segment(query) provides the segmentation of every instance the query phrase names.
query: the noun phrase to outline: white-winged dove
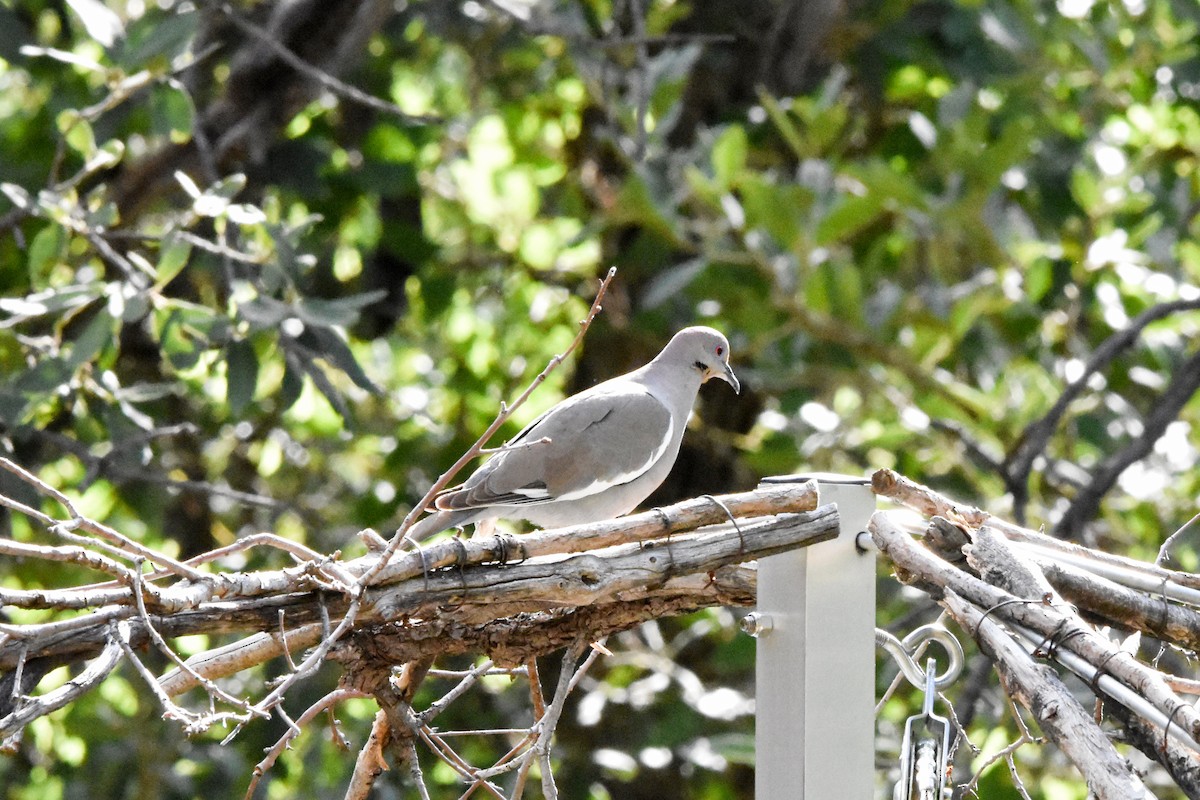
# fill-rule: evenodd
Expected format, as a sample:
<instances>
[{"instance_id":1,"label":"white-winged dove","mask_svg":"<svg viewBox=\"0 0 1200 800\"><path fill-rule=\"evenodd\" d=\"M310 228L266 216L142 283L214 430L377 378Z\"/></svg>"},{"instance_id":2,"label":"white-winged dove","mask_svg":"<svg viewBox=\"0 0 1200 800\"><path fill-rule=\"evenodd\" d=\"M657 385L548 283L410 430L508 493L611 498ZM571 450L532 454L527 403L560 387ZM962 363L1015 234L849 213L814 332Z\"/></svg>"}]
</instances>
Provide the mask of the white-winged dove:
<instances>
[{"instance_id":1,"label":"white-winged dove","mask_svg":"<svg viewBox=\"0 0 1200 800\"><path fill-rule=\"evenodd\" d=\"M740 393L740 385L729 364L729 347L725 336L713 328L698 326L680 330L653 360L637 370L606 381L566 399L537 418L460 485L441 492L434 501L436 512L413 525L407 536L417 541L443 530L490 518L524 519L545 529L613 518L631 511L662 483L676 460L683 433L700 386L711 378L722 379Z\"/></svg>"}]
</instances>

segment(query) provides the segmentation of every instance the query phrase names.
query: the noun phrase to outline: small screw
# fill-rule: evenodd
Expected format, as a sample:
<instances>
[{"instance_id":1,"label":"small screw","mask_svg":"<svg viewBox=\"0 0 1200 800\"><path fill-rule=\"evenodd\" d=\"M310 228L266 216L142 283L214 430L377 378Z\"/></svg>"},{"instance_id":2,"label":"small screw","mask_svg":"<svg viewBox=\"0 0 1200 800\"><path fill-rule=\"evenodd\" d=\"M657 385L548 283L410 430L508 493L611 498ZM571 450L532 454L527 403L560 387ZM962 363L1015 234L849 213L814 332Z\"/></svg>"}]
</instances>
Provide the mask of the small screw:
<instances>
[{"instance_id":1,"label":"small screw","mask_svg":"<svg viewBox=\"0 0 1200 800\"><path fill-rule=\"evenodd\" d=\"M746 614L741 620L740 625L742 631L754 638L760 638L765 636L773 630L773 621L769 615L757 611Z\"/></svg>"}]
</instances>

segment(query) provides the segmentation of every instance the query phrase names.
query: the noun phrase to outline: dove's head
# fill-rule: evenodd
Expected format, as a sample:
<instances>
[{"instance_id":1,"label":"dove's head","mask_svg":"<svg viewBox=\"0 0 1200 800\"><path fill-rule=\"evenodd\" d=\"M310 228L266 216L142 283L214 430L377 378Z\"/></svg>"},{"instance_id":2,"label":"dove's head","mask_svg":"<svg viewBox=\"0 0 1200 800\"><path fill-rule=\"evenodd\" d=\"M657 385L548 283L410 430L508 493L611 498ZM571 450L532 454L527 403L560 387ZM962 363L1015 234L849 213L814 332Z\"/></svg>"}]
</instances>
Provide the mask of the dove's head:
<instances>
[{"instance_id":1,"label":"dove's head","mask_svg":"<svg viewBox=\"0 0 1200 800\"><path fill-rule=\"evenodd\" d=\"M693 326L679 331L664 350L664 354L683 363L685 367L699 371L702 383L712 378L723 380L740 393L740 384L729 363L729 345L725 336L715 329L704 326Z\"/></svg>"}]
</instances>

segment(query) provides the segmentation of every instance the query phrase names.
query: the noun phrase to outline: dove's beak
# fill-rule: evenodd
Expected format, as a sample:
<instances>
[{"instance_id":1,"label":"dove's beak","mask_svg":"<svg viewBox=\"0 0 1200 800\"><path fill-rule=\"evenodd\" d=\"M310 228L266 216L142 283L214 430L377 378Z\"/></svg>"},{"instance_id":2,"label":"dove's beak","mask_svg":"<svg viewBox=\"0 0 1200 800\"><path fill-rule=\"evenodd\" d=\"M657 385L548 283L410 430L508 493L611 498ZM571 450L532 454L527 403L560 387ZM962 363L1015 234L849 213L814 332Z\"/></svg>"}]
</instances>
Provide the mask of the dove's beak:
<instances>
[{"instance_id":1,"label":"dove's beak","mask_svg":"<svg viewBox=\"0 0 1200 800\"><path fill-rule=\"evenodd\" d=\"M716 377L726 382L734 389L735 393L740 394L740 382L733 372L732 368L728 363L724 363L722 371L716 374Z\"/></svg>"}]
</instances>

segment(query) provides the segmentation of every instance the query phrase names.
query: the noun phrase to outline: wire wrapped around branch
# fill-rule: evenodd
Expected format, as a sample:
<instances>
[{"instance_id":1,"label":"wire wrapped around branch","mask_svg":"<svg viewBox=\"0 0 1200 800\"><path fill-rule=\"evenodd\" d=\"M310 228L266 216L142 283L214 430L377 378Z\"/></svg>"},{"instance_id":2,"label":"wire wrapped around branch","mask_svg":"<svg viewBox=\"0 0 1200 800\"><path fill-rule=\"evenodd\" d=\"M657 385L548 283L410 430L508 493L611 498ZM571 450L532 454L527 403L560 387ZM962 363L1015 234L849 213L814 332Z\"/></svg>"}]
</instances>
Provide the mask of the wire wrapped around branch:
<instances>
[{"instance_id":1,"label":"wire wrapped around branch","mask_svg":"<svg viewBox=\"0 0 1200 800\"><path fill-rule=\"evenodd\" d=\"M299 567L255 573L206 573L201 585L165 573L152 596L135 560L133 585L52 590L64 610L75 610L78 598L99 597L108 602L91 613L42 623L4 626L0 643L0 671L18 672L27 664L78 662L105 653L116 661L149 644L169 651L172 638L190 634L252 633L250 638L195 655L157 681L165 709L200 730L207 719L243 722L267 712L278 696L252 703L229 695L210 682L284 655L294 665L305 648L323 644L328 655L334 624L354 602L359 605L351 631L372 630L387 653L338 650L338 658L358 673L365 659L387 664L448 653L493 652L507 664L559 648L581 636L596 638L644 620L720 604L743 605L754 601L754 572L734 565L836 536L838 519L834 506L815 509L816 493L813 484L786 484L715 498L702 498L608 522L515 537L508 535L434 543L422 553L402 553L382 568L373 568L377 553L343 563L318 553ZM200 684L224 711L186 713L170 699ZM17 703L21 713L6 720L12 733L40 714L37 701ZM356 594L349 590L356 579L373 572L376 583ZM44 609L47 595L9 597ZM121 630L126 646L114 645L113 630ZM16 696L29 689L23 681Z\"/></svg>"}]
</instances>

